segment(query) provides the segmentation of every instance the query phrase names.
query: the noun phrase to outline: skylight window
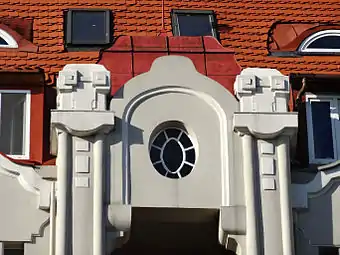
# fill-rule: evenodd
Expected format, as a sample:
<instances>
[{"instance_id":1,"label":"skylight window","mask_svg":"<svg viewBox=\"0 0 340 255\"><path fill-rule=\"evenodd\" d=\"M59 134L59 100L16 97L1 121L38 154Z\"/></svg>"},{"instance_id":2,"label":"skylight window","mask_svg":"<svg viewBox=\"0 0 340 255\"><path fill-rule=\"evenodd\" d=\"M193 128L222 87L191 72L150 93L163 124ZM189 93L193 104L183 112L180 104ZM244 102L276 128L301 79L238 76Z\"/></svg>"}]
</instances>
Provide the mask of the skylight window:
<instances>
[{"instance_id":1,"label":"skylight window","mask_svg":"<svg viewBox=\"0 0 340 255\"><path fill-rule=\"evenodd\" d=\"M205 10L172 10L172 21L173 35L178 36L212 36L217 37L216 26L216 21L215 16L213 11Z\"/></svg>"},{"instance_id":2,"label":"skylight window","mask_svg":"<svg viewBox=\"0 0 340 255\"><path fill-rule=\"evenodd\" d=\"M75 47L80 49L81 48L100 48L107 45L112 41L110 41L112 33L111 20L111 10L91 9L69 9L65 17L66 27L65 35L65 39L66 47L69 48Z\"/></svg>"},{"instance_id":3,"label":"skylight window","mask_svg":"<svg viewBox=\"0 0 340 255\"><path fill-rule=\"evenodd\" d=\"M16 41L10 34L5 31L1 29L0 30L0 48L18 48L18 45Z\"/></svg>"},{"instance_id":4,"label":"skylight window","mask_svg":"<svg viewBox=\"0 0 340 255\"><path fill-rule=\"evenodd\" d=\"M307 38L303 41L298 50L302 53L340 53L340 30L325 30L313 34Z\"/></svg>"}]
</instances>

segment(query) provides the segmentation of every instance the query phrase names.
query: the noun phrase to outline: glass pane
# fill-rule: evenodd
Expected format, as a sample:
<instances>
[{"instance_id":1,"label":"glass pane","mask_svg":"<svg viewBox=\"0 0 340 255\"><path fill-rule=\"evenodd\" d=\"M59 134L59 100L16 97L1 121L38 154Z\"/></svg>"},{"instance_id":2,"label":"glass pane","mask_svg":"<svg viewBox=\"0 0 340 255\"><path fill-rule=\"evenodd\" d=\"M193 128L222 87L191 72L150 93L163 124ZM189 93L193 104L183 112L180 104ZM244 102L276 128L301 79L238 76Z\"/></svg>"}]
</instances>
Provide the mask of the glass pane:
<instances>
[{"instance_id":1,"label":"glass pane","mask_svg":"<svg viewBox=\"0 0 340 255\"><path fill-rule=\"evenodd\" d=\"M12 93L2 93L1 96L1 113L0 136L0 151L7 154L12 155L24 155L24 144L25 116L25 106L26 94Z\"/></svg>"},{"instance_id":2,"label":"glass pane","mask_svg":"<svg viewBox=\"0 0 340 255\"><path fill-rule=\"evenodd\" d=\"M334 153L332 132L332 128L330 114L330 102L311 102L312 118L313 131L314 149L315 158L320 159L334 158Z\"/></svg>"},{"instance_id":3,"label":"glass pane","mask_svg":"<svg viewBox=\"0 0 340 255\"><path fill-rule=\"evenodd\" d=\"M8 45L8 44L1 36L0 39L0 45Z\"/></svg>"},{"instance_id":4,"label":"glass pane","mask_svg":"<svg viewBox=\"0 0 340 255\"><path fill-rule=\"evenodd\" d=\"M166 132L167 135L170 139L170 137L174 138L178 138L181 132L181 130L177 129L167 129Z\"/></svg>"},{"instance_id":5,"label":"glass pane","mask_svg":"<svg viewBox=\"0 0 340 255\"><path fill-rule=\"evenodd\" d=\"M180 34L182 36L203 36L212 35L212 28L210 20L210 15L198 14L178 14L178 19Z\"/></svg>"},{"instance_id":6,"label":"glass pane","mask_svg":"<svg viewBox=\"0 0 340 255\"><path fill-rule=\"evenodd\" d=\"M339 248L335 247L319 247L319 255L339 255Z\"/></svg>"},{"instance_id":7,"label":"glass pane","mask_svg":"<svg viewBox=\"0 0 340 255\"><path fill-rule=\"evenodd\" d=\"M323 49L340 49L340 36L326 36L316 40L308 46L308 48Z\"/></svg>"},{"instance_id":8,"label":"glass pane","mask_svg":"<svg viewBox=\"0 0 340 255\"><path fill-rule=\"evenodd\" d=\"M161 132L156 138L153 142L153 146L154 145L158 147L162 148L162 147L166 141L166 137L164 132Z\"/></svg>"},{"instance_id":9,"label":"glass pane","mask_svg":"<svg viewBox=\"0 0 340 255\"><path fill-rule=\"evenodd\" d=\"M72 41L79 44L98 43L104 43L106 40L106 17L105 12L85 11L76 11L73 13L72 28Z\"/></svg>"},{"instance_id":10,"label":"glass pane","mask_svg":"<svg viewBox=\"0 0 340 255\"><path fill-rule=\"evenodd\" d=\"M176 140L170 140L166 145L164 148L163 155L163 157L164 163L169 170L169 171L173 172L177 171L183 161L183 156L182 149L179 144Z\"/></svg>"}]
</instances>

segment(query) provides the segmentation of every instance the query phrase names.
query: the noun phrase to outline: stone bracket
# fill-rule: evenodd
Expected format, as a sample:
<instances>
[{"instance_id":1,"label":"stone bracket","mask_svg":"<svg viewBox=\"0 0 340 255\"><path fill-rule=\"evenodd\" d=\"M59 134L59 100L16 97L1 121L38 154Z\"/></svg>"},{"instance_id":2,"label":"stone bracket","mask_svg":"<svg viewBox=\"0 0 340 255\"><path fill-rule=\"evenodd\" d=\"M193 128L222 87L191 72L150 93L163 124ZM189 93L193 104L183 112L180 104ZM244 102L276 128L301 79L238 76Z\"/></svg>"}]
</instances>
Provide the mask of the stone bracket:
<instances>
[{"instance_id":1,"label":"stone bracket","mask_svg":"<svg viewBox=\"0 0 340 255\"><path fill-rule=\"evenodd\" d=\"M75 136L83 137L84 136L89 136L99 132L108 133L113 129L115 124L114 117L114 112L110 111L85 111L63 110L55 110L51 112L51 120L52 126L59 129L64 130Z\"/></svg>"},{"instance_id":2,"label":"stone bracket","mask_svg":"<svg viewBox=\"0 0 340 255\"><path fill-rule=\"evenodd\" d=\"M237 235L245 235L246 233L246 210L245 206L222 206L220 210L220 226L223 231L228 234Z\"/></svg>"},{"instance_id":3,"label":"stone bracket","mask_svg":"<svg viewBox=\"0 0 340 255\"><path fill-rule=\"evenodd\" d=\"M286 135L291 136L297 131L298 123L297 113L283 112L277 112L269 113L271 112L261 113L255 113L239 112L234 114L233 122L234 130L239 132L243 134L249 134L254 136L260 139L272 139L280 135Z\"/></svg>"},{"instance_id":4,"label":"stone bracket","mask_svg":"<svg viewBox=\"0 0 340 255\"><path fill-rule=\"evenodd\" d=\"M117 204L111 204L109 205L108 206L108 217L109 225L111 225L116 230L125 232L130 230L131 225L132 213L132 209L131 205Z\"/></svg>"}]
</instances>

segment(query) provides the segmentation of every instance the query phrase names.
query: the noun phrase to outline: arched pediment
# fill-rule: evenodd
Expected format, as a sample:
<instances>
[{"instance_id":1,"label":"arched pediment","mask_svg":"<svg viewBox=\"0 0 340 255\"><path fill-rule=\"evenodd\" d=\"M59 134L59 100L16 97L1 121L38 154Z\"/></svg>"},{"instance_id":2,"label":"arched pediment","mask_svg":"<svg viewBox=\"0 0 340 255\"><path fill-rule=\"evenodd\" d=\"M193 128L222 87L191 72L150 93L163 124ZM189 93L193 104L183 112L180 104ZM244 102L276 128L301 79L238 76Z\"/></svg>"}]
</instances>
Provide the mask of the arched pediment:
<instances>
[{"instance_id":1,"label":"arched pediment","mask_svg":"<svg viewBox=\"0 0 340 255\"><path fill-rule=\"evenodd\" d=\"M0 23L0 51L3 50L12 50L30 52L37 52L38 48L37 46L36 46L31 42L26 39L20 34L15 31L11 28L6 25Z\"/></svg>"},{"instance_id":2,"label":"arched pediment","mask_svg":"<svg viewBox=\"0 0 340 255\"><path fill-rule=\"evenodd\" d=\"M18 48L18 44L17 42L9 33L2 29L0 29L0 48Z\"/></svg>"}]
</instances>

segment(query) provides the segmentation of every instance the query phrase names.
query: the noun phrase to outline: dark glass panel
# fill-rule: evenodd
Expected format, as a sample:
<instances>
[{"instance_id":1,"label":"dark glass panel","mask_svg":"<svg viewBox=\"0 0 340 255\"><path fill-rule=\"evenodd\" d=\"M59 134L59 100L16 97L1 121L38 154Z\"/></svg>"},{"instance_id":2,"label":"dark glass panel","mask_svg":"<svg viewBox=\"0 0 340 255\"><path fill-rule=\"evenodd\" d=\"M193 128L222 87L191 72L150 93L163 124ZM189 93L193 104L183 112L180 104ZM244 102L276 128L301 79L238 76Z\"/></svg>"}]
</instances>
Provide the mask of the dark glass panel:
<instances>
[{"instance_id":1,"label":"dark glass panel","mask_svg":"<svg viewBox=\"0 0 340 255\"><path fill-rule=\"evenodd\" d=\"M8 44L1 36L0 39L0 45L8 45Z\"/></svg>"},{"instance_id":2,"label":"dark glass panel","mask_svg":"<svg viewBox=\"0 0 340 255\"><path fill-rule=\"evenodd\" d=\"M325 36L312 42L308 47L310 49L340 49L340 36Z\"/></svg>"},{"instance_id":3,"label":"dark glass panel","mask_svg":"<svg viewBox=\"0 0 340 255\"><path fill-rule=\"evenodd\" d=\"M181 132L181 130L172 128L171 129L167 129L166 132L167 136L170 138L178 138Z\"/></svg>"},{"instance_id":4,"label":"dark glass panel","mask_svg":"<svg viewBox=\"0 0 340 255\"><path fill-rule=\"evenodd\" d=\"M188 148L192 146L193 146L193 145L189 137L184 133L183 132L180 138L180 141L182 145L184 148Z\"/></svg>"},{"instance_id":5,"label":"dark glass panel","mask_svg":"<svg viewBox=\"0 0 340 255\"><path fill-rule=\"evenodd\" d=\"M330 114L330 102L311 102L312 120L313 130L314 150L315 158L321 159L334 158L334 154L332 132L332 128Z\"/></svg>"},{"instance_id":6,"label":"dark glass panel","mask_svg":"<svg viewBox=\"0 0 340 255\"><path fill-rule=\"evenodd\" d=\"M105 43L106 41L108 31L106 31L106 13L102 11L74 11L72 19L72 43L82 44L101 43Z\"/></svg>"},{"instance_id":7,"label":"dark glass panel","mask_svg":"<svg viewBox=\"0 0 340 255\"><path fill-rule=\"evenodd\" d=\"M166 142L166 138L164 132L162 132L158 135L157 135L156 139L153 141L153 145L155 145L161 148L164 144Z\"/></svg>"},{"instance_id":8,"label":"dark glass panel","mask_svg":"<svg viewBox=\"0 0 340 255\"><path fill-rule=\"evenodd\" d=\"M161 150L158 149L154 147L151 147L150 152L150 158L152 162L153 163L159 161L160 161L160 156Z\"/></svg>"},{"instance_id":9,"label":"dark glass panel","mask_svg":"<svg viewBox=\"0 0 340 255\"><path fill-rule=\"evenodd\" d=\"M178 19L180 34L182 36L206 36L213 35L212 32L212 27L210 19L210 15L204 14L176 14L178 15Z\"/></svg>"},{"instance_id":10,"label":"dark glass panel","mask_svg":"<svg viewBox=\"0 0 340 255\"><path fill-rule=\"evenodd\" d=\"M189 149L191 150L186 151L186 161L193 164L195 163L195 150L193 149Z\"/></svg>"},{"instance_id":11,"label":"dark glass panel","mask_svg":"<svg viewBox=\"0 0 340 255\"><path fill-rule=\"evenodd\" d=\"M192 167L190 165L186 164L185 163L180 171L181 177L185 177L185 176L189 175L192 170Z\"/></svg>"},{"instance_id":12,"label":"dark glass panel","mask_svg":"<svg viewBox=\"0 0 340 255\"><path fill-rule=\"evenodd\" d=\"M164 168L162 163L158 163L154 165L155 168L160 174L164 176L166 173L167 172L165 168Z\"/></svg>"},{"instance_id":13,"label":"dark glass panel","mask_svg":"<svg viewBox=\"0 0 340 255\"><path fill-rule=\"evenodd\" d=\"M177 171L181 164L182 164L183 160L182 148L176 140L173 139L169 141L164 148L163 155L163 159L166 166L169 170L169 171L173 172Z\"/></svg>"}]
</instances>

